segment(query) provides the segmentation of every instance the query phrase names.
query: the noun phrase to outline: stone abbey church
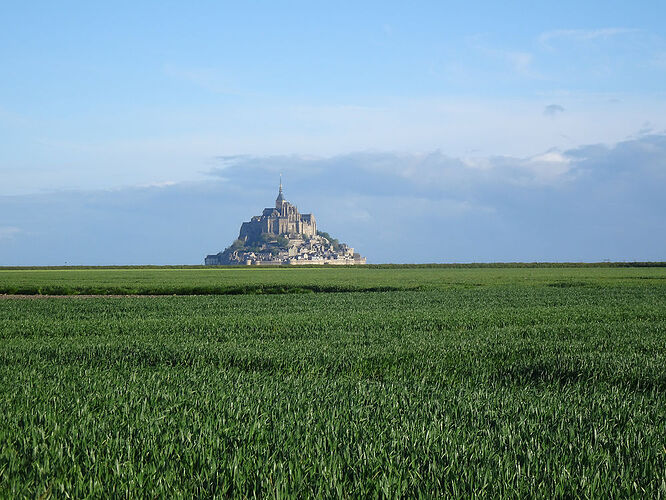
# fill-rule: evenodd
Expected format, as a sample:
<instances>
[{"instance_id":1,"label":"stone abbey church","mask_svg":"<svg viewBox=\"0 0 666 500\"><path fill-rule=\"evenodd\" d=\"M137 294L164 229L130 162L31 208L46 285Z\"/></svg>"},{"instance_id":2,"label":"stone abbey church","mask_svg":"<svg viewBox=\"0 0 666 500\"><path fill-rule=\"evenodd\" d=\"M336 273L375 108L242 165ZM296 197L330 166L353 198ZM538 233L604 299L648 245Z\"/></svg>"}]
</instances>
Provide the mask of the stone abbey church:
<instances>
[{"instance_id":1,"label":"stone abbey church","mask_svg":"<svg viewBox=\"0 0 666 500\"><path fill-rule=\"evenodd\" d=\"M241 225L238 239L223 251L205 257L205 265L346 265L365 264L367 260L347 245L339 242L326 233L317 230L316 220L313 214L300 214L296 206L284 200L281 178L275 207L265 208L261 215L255 216Z\"/></svg>"},{"instance_id":2,"label":"stone abbey church","mask_svg":"<svg viewBox=\"0 0 666 500\"><path fill-rule=\"evenodd\" d=\"M317 234L316 221L313 214L300 214L296 206L288 202L284 198L282 188L282 182L280 181L279 191L274 208L265 208L261 216L253 216L249 222L244 222L241 226L239 239L246 241L258 238L261 234L290 235L299 235L308 237L312 237Z\"/></svg>"}]
</instances>

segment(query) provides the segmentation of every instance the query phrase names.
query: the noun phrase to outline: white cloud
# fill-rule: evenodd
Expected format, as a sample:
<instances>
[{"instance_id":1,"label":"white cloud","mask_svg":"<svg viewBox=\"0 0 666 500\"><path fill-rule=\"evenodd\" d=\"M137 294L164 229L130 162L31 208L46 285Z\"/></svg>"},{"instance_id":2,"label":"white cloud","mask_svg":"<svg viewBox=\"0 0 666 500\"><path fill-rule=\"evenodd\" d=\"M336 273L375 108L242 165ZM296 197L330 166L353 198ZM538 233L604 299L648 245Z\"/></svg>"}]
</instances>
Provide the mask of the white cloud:
<instances>
[{"instance_id":1,"label":"white cloud","mask_svg":"<svg viewBox=\"0 0 666 500\"><path fill-rule=\"evenodd\" d=\"M249 178L275 180L278 171L285 172L285 179L296 180L297 184L322 185L322 195L326 195L326 189L336 191L351 192L384 196L410 192L418 196L424 193L445 193L457 195L464 191L474 190L481 186L516 186L527 187L559 186L574 179L574 160L567 154L555 149L550 149L540 154L526 157L500 156L452 157L437 151L426 153L364 152L327 157L280 156L262 157L242 157L231 163L225 159L221 167L210 172L230 183L245 183Z\"/></svg>"},{"instance_id":2,"label":"white cloud","mask_svg":"<svg viewBox=\"0 0 666 500\"><path fill-rule=\"evenodd\" d=\"M219 154L232 157L249 153L259 156L289 155L331 157L350 151L402 151L407 153L440 150L455 158L466 158L473 150L476 157L505 156L525 158L554 147L565 149L585 144L618 142L634 134L649 120L654 130L666 129L666 100L654 97L637 98L627 95L564 93L540 95L533 98L499 99L458 98L381 99L373 105L306 105L298 103L276 107L230 108L227 114L211 113L200 120L164 112L160 120L185 123L187 130L165 136L134 136L69 141L62 138L44 139L32 149L29 161L19 148L1 162L3 181L0 185L0 195L22 194L63 189L105 189L121 186L148 185L160 180L183 182L202 180L201 172L210 169L210 159ZM544 105L555 103L567 110L553 119L544 116ZM622 97L621 102L608 103L610 97Z\"/></svg>"},{"instance_id":3,"label":"white cloud","mask_svg":"<svg viewBox=\"0 0 666 500\"><path fill-rule=\"evenodd\" d=\"M504 52L503 55L513 66L516 72L523 74L527 74L533 59L532 53L522 52Z\"/></svg>"},{"instance_id":4,"label":"white cloud","mask_svg":"<svg viewBox=\"0 0 666 500\"><path fill-rule=\"evenodd\" d=\"M174 181L157 181L155 182L140 185L137 187L141 187L152 188L150 187L158 188L162 188L176 185L178 183Z\"/></svg>"},{"instance_id":5,"label":"white cloud","mask_svg":"<svg viewBox=\"0 0 666 500\"><path fill-rule=\"evenodd\" d=\"M556 151L550 151L543 154L534 156L522 162L522 166L533 174L533 182L544 184L555 184L572 180L568 175L572 168L572 160L560 152Z\"/></svg>"},{"instance_id":6,"label":"white cloud","mask_svg":"<svg viewBox=\"0 0 666 500\"><path fill-rule=\"evenodd\" d=\"M645 135L610 146L596 144L564 150L550 149L532 156L481 156L463 159L436 151L428 153L365 152L321 157L295 155L221 158L222 168L202 183L180 183L168 189L132 188L113 191L87 191L21 196L0 196L0 213L13 214L12 226L0 227L0 238L16 236L20 227L31 228L10 244L0 244L0 262L9 265L68 263L199 263L205 254L221 250L237 236L240 223L270 205L277 192L278 174L283 171L285 196L303 211L315 213L319 227L355 247L372 262L417 262L525 260L663 260L666 241L665 203L663 193L666 188L666 135ZM135 241L140 234L140 244L127 246L126 241ZM202 214L224 214L218 217L202 217Z\"/></svg>"},{"instance_id":7,"label":"white cloud","mask_svg":"<svg viewBox=\"0 0 666 500\"><path fill-rule=\"evenodd\" d=\"M506 50L490 44L485 41L483 36L477 35L468 38L468 42L473 48L486 56L498 61L503 64L507 65L517 74L524 77L533 78L542 78L532 69L533 55L531 52L515 50Z\"/></svg>"},{"instance_id":8,"label":"white cloud","mask_svg":"<svg viewBox=\"0 0 666 500\"><path fill-rule=\"evenodd\" d=\"M22 232L20 228L12 226L0 226L0 240L6 240L13 239L18 233Z\"/></svg>"},{"instance_id":9,"label":"white cloud","mask_svg":"<svg viewBox=\"0 0 666 500\"><path fill-rule=\"evenodd\" d=\"M626 28L605 28L601 29L566 29L554 30L541 33L538 38L539 42L546 44L551 40L560 39L565 39L575 41L586 41L598 39L605 39L625 34L636 33L638 30Z\"/></svg>"}]
</instances>

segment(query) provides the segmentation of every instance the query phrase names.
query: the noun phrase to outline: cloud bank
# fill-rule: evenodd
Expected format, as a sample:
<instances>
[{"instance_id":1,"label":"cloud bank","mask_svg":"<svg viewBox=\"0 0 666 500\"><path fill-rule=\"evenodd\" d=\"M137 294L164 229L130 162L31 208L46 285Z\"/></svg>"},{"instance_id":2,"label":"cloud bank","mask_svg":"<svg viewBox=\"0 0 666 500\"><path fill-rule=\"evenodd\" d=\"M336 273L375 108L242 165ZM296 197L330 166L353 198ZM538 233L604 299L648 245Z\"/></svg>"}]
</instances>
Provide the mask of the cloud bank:
<instances>
[{"instance_id":1,"label":"cloud bank","mask_svg":"<svg viewBox=\"0 0 666 500\"><path fill-rule=\"evenodd\" d=\"M209 173L210 182L182 183L108 191L85 191L0 198L1 227L23 228L0 241L0 265L52 264L200 264L205 254L221 250L236 237L240 224L274 202L280 172L283 176L286 197L304 212L314 212L320 228L351 244L372 262L569 261L632 260L666 260L666 135L645 135L612 145L589 145L563 151L551 150L536 156L453 157L437 151L427 153L359 152L330 157L284 156L259 157L249 156L220 157Z\"/></svg>"}]
</instances>

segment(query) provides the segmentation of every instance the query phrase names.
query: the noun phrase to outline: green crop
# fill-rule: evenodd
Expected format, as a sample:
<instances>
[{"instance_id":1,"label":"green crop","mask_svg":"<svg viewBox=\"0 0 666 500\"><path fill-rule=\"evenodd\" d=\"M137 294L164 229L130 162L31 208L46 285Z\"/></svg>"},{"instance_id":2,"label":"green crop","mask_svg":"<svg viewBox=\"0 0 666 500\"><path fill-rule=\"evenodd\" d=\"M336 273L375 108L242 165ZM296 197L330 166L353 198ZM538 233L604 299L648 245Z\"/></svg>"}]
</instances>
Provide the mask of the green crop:
<instances>
[{"instance_id":1,"label":"green crop","mask_svg":"<svg viewBox=\"0 0 666 500\"><path fill-rule=\"evenodd\" d=\"M575 497L666 497L666 269L580 269L333 269L0 271L0 285L8 289L128 292L184 293L200 286L218 295L192 296L65 298L7 298L0 301L0 497L279 497ZM284 293L280 291L339 292L335 293Z\"/></svg>"},{"instance_id":2,"label":"green crop","mask_svg":"<svg viewBox=\"0 0 666 500\"><path fill-rule=\"evenodd\" d=\"M321 266L306 268L184 268L180 269L158 268L146 269L126 268L106 269L102 268L42 269L26 269L0 270L0 294L53 294L58 295L89 294L98 295L121 294L155 295L266 294L325 292L424 290L503 285L546 285L551 287L625 285L645 284L645 280L666 283L666 267L637 267L615 268L606 267L486 268L418 268L403 266L395 268L376 266L334 268Z\"/></svg>"}]
</instances>

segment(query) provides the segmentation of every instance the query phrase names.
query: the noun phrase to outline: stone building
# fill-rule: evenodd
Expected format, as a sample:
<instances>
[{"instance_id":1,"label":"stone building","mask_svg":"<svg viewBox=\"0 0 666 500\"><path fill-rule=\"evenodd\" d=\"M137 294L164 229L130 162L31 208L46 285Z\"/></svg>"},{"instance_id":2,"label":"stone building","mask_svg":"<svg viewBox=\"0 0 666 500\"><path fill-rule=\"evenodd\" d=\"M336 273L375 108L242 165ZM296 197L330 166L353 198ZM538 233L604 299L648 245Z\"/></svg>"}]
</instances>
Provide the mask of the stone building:
<instances>
[{"instance_id":1,"label":"stone building","mask_svg":"<svg viewBox=\"0 0 666 500\"><path fill-rule=\"evenodd\" d=\"M281 180L280 179L279 193L276 199L274 208L265 208L261 216L253 216L249 222L243 222L240 230L239 239L246 242L255 240L262 234L269 234L288 236L293 237L299 235L309 237L317 235L316 221L313 214L300 214L296 206L288 202L284 199Z\"/></svg>"},{"instance_id":2,"label":"stone building","mask_svg":"<svg viewBox=\"0 0 666 500\"><path fill-rule=\"evenodd\" d=\"M352 248L317 230L316 220L313 214L300 214L296 206L285 200L280 179L279 191L274 207L265 208L261 215L252 217L250 221L242 223L238 239L224 251L206 256L204 265L346 265L365 264L366 260Z\"/></svg>"}]
</instances>

